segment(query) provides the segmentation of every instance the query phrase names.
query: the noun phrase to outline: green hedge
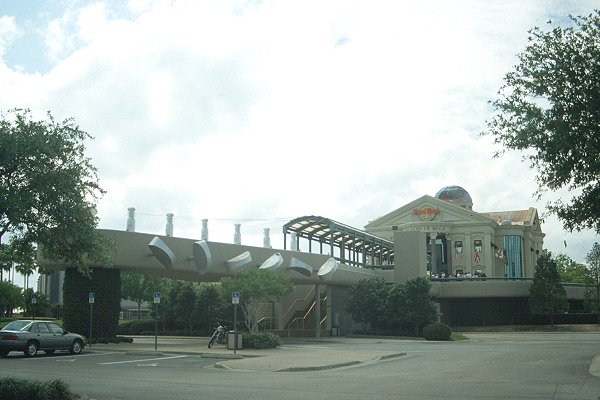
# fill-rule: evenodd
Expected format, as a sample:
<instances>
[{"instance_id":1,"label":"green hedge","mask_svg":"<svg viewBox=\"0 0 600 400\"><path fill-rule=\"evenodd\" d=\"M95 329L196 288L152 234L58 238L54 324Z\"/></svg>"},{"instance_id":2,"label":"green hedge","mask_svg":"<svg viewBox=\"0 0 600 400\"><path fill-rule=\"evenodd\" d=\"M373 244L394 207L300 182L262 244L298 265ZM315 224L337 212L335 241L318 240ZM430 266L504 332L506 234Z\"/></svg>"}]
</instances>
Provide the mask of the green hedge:
<instances>
[{"instance_id":1,"label":"green hedge","mask_svg":"<svg viewBox=\"0 0 600 400\"><path fill-rule=\"evenodd\" d=\"M439 322L435 322L425 326L423 329L423 336L426 340L435 341L450 341L452 332L451 328L447 325Z\"/></svg>"},{"instance_id":2,"label":"green hedge","mask_svg":"<svg viewBox=\"0 0 600 400\"><path fill-rule=\"evenodd\" d=\"M19 378L5 377L0 379L0 398L4 400L20 400L24 399L33 400L72 400L80 398L71 392L68 386L65 382L56 379L46 382L42 382Z\"/></svg>"},{"instance_id":3,"label":"green hedge","mask_svg":"<svg viewBox=\"0 0 600 400\"><path fill-rule=\"evenodd\" d=\"M89 293L95 293L95 301L93 305L92 322L92 337L99 338L110 338L116 336L120 310L121 290L121 281L119 269L97 268L92 268L89 276L82 275L76 268L67 268L65 272L63 291L64 300L63 315L64 328L69 331L78 333L85 336L89 336L90 307L89 300Z\"/></svg>"},{"instance_id":4,"label":"green hedge","mask_svg":"<svg viewBox=\"0 0 600 400\"><path fill-rule=\"evenodd\" d=\"M242 343L244 348L253 348L258 349L271 348L275 348L281 345L281 341L280 337L274 334L268 332L266 333L243 333Z\"/></svg>"}]
</instances>

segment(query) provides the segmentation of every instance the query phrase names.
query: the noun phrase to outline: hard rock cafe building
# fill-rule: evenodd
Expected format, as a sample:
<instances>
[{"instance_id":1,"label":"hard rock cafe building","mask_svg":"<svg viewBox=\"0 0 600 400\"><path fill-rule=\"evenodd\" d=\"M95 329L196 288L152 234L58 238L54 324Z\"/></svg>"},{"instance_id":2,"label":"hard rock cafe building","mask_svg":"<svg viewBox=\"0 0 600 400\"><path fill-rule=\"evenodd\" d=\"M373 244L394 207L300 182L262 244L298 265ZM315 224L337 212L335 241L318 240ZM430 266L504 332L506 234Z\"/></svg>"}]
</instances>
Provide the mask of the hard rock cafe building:
<instances>
[{"instance_id":1,"label":"hard rock cafe building","mask_svg":"<svg viewBox=\"0 0 600 400\"><path fill-rule=\"evenodd\" d=\"M429 276L433 278L460 277L519 278L533 278L537 259L542 249L544 235L541 228L537 210L531 207L523 210L492 212L474 212L472 198L467 191L458 186L443 187L434 197L425 195L367 224L364 229L370 233L393 241L396 255L395 266L396 280L402 281L418 276Z\"/></svg>"},{"instance_id":2,"label":"hard rock cafe building","mask_svg":"<svg viewBox=\"0 0 600 400\"><path fill-rule=\"evenodd\" d=\"M539 255L542 251L544 238L537 210L532 207L523 210L480 212L474 211L472 198L466 190L458 186L447 186L438 191L434 197L425 195L391 212L368 223L364 228L368 232L394 242L394 281L401 282L421 276L430 276L432 284L432 294L437 302L442 320L452 326L477 326L497 324L525 324L543 322L530 314L528 305L529 289ZM581 308L585 289L575 286L565 286L571 312Z\"/></svg>"}]
</instances>

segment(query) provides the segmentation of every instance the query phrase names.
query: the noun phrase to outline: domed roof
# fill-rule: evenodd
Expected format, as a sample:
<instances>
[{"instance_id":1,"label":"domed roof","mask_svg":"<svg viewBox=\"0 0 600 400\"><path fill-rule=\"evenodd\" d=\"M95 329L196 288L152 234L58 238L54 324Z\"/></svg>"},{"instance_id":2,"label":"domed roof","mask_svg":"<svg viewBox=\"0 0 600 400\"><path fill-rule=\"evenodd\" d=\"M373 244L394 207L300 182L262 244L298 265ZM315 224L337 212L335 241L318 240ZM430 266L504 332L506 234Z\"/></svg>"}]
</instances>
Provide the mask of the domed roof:
<instances>
[{"instance_id":1,"label":"domed roof","mask_svg":"<svg viewBox=\"0 0 600 400\"><path fill-rule=\"evenodd\" d=\"M435 198L469 209L472 209L473 203L472 199L469 193L463 188L459 186L446 186L441 189L436 193Z\"/></svg>"}]
</instances>

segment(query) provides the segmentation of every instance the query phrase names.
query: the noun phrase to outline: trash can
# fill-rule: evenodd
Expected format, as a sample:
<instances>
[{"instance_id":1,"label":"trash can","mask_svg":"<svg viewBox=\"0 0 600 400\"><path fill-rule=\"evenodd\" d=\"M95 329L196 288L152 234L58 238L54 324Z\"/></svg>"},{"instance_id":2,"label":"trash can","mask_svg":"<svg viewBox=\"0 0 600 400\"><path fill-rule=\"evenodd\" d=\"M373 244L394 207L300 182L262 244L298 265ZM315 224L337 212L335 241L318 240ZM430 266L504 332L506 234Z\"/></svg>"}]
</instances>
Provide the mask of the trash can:
<instances>
[{"instance_id":1,"label":"trash can","mask_svg":"<svg viewBox=\"0 0 600 400\"><path fill-rule=\"evenodd\" d=\"M227 348L233 350L233 349L238 350L242 349L242 338L243 336L241 332L237 332L237 349L235 346L235 336L236 336L234 331L229 331L228 333L228 337Z\"/></svg>"}]
</instances>

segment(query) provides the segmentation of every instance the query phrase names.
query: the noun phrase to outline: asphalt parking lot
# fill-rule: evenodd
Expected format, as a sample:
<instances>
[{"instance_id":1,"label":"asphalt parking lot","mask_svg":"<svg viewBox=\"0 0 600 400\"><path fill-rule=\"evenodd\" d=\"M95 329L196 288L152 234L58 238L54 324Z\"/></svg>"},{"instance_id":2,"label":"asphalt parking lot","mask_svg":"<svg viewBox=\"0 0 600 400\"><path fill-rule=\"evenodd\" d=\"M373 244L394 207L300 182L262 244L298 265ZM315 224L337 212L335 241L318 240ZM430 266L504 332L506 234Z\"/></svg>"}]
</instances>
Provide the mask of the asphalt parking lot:
<instances>
[{"instance_id":1,"label":"asphalt parking lot","mask_svg":"<svg viewBox=\"0 0 600 400\"><path fill-rule=\"evenodd\" d=\"M262 351L238 350L236 355L224 347L208 349L203 338L175 339L160 338L155 352L151 338L140 338L139 343L131 345L94 345L75 357L67 353L27 358L16 352L0 360L0 374L44 380L59 378L67 382L84 399L238 399L473 399L583 399L598 400L600 396L600 379L589 372L595 355L600 354L600 333L466 334L473 339L463 342L426 342L417 340L328 338L286 341L282 348ZM294 366L307 366L311 362L315 368L291 370ZM353 359L360 362L341 364L333 361Z\"/></svg>"}]
</instances>

